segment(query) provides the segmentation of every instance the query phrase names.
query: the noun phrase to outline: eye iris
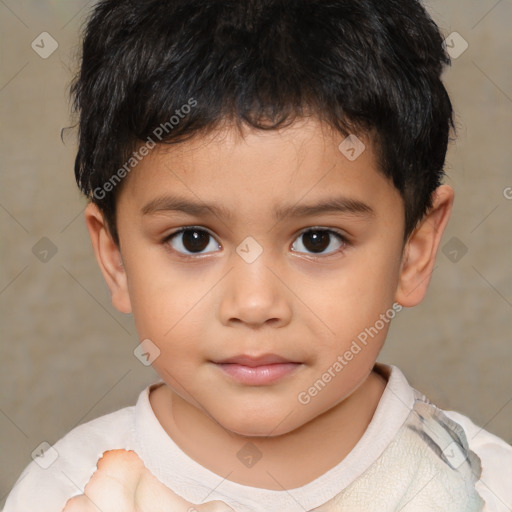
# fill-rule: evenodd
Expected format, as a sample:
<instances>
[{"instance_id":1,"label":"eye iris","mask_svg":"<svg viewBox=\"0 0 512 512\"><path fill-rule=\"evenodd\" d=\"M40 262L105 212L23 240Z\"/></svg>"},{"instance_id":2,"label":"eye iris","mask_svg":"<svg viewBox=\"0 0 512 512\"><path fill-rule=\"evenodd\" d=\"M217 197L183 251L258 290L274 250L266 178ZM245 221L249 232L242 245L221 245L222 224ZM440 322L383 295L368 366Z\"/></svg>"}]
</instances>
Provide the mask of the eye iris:
<instances>
[{"instance_id":1,"label":"eye iris","mask_svg":"<svg viewBox=\"0 0 512 512\"><path fill-rule=\"evenodd\" d=\"M326 231L312 231L303 234L303 241L304 245L309 251L316 252L322 252L328 247L330 240L330 234Z\"/></svg>"},{"instance_id":2,"label":"eye iris","mask_svg":"<svg viewBox=\"0 0 512 512\"><path fill-rule=\"evenodd\" d=\"M203 250L207 247L208 243L209 234L203 231L195 230L187 230L183 231L183 235L182 239L183 245L188 251L193 252L199 252Z\"/></svg>"}]
</instances>

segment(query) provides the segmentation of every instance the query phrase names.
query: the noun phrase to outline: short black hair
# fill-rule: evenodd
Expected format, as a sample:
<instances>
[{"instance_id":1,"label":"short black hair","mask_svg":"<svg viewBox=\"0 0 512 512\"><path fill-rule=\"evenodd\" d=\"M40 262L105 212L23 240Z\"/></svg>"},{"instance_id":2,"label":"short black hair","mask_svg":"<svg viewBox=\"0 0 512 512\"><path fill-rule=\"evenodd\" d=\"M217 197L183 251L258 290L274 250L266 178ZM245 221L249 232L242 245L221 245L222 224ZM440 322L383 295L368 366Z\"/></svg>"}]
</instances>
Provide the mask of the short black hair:
<instances>
[{"instance_id":1,"label":"short black hair","mask_svg":"<svg viewBox=\"0 0 512 512\"><path fill-rule=\"evenodd\" d=\"M418 0L100 0L94 7L84 33L81 66L71 88L75 111L79 113L79 144L74 173L80 189L102 210L113 238L119 246L114 204L124 176L135 166L140 156L136 151L141 144L182 142L196 135L214 130L226 121L264 131L285 127L301 117L314 116L343 134L370 135L377 151L379 168L401 194L405 208L405 239L432 205L432 194L441 182L453 116L452 105L440 76L449 61L439 29Z\"/></svg>"}]
</instances>

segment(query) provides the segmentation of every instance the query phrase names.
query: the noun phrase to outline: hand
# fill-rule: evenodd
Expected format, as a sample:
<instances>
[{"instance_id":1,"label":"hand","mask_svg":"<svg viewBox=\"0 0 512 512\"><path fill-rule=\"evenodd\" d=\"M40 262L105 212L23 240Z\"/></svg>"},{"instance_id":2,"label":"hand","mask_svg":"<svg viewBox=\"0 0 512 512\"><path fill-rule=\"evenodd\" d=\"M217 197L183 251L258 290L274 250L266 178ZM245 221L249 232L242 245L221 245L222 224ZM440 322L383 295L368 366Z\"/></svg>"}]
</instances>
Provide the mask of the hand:
<instances>
[{"instance_id":1,"label":"hand","mask_svg":"<svg viewBox=\"0 0 512 512\"><path fill-rule=\"evenodd\" d=\"M85 494L71 498L66 504L62 512L236 512L222 501L214 501L199 505L193 505L176 494L159 481L145 466L135 452L124 450L112 450L104 453L97 465L97 469L94 473L84 489Z\"/></svg>"}]
</instances>

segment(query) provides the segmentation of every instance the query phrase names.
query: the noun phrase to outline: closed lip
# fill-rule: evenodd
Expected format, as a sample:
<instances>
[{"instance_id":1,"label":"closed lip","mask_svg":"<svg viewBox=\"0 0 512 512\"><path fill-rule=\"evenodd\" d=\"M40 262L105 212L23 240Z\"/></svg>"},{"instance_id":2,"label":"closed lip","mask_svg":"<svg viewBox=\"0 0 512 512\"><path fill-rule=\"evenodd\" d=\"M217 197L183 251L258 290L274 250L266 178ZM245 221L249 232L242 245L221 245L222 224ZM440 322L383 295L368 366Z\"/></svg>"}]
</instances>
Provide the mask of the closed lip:
<instances>
[{"instance_id":1,"label":"closed lip","mask_svg":"<svg viewBox=\"0 0 512 512\"><path fill-rule=\"evenodd\" d=\"M236 364L251 367L265 366L266 365L288 363L298 363L297 361L293 361L277 355L275 354L267 354L259 356L239 355L218 361L215 361L216 364Z\"/></svg>"}]
</instances>

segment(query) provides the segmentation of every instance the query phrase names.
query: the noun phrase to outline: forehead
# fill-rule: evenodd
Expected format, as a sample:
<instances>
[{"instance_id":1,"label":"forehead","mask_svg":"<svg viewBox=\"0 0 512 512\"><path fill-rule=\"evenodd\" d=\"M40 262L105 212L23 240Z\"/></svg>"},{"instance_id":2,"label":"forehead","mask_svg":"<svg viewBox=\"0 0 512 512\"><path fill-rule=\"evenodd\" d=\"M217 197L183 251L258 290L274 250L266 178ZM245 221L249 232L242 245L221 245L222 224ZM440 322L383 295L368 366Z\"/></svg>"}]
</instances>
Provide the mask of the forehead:
<instances>
[{"instance_id":1,"label":"forehead","mask_svg":"<svg viewBox=\"0 0 512 512\"><path fill-rule=\"evenodd\" d=\"M284 129L267 131L246 130L241 132L236 128L228 126L178 144L156 146L127 177L118 201L131 209L138 209L141 214L147 213L147 206L170 194L193 199L197 202L216 203L227 217L234 210L242 211L259 207L283 213L282 204L307 203L329 196L340 195L355 203L367 204L372 208L394 203L397 208L402 207L399 193L392 184L378 169L378 164L372 144L368 137L351 135L347 138L314 118L299 121Z\"/></svg>"}]
</instances>

